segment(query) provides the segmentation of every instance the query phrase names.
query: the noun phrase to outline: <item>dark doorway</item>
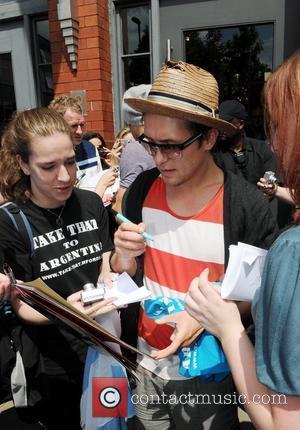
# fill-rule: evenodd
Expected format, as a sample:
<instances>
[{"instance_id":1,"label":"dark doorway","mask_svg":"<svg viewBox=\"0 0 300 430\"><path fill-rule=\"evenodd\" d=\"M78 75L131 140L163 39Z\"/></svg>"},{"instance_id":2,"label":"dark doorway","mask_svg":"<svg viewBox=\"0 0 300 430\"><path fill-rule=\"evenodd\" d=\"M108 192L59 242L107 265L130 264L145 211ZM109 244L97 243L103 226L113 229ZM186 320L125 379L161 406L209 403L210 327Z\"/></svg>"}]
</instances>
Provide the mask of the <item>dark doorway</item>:
<instances>
[{"instance_id":1,"label":"dark doorway","mask_svg":"<svg viewBox=\"0 0 300 430\"><path fill-rule=\"evenodd\" d=\"M11 53L1 53L0 56L0 137L6 124L11 117L13 112L16 110L16 103L14 86Z\"/></svg>"}]
</instances>

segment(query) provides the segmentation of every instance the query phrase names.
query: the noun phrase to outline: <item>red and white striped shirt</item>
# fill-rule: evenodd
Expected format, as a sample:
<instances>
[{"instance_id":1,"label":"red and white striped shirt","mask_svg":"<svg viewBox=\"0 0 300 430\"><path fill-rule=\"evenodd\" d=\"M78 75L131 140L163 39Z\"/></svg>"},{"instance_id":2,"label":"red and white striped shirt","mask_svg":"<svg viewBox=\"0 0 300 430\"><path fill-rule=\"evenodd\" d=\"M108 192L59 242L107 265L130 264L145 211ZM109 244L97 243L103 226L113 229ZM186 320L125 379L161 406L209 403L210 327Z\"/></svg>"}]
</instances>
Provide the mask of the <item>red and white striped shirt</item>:
<instances>
[{"instance_id":1,"label":"red and white striped shirt","mask_svg":"<svg viewBox=\"0 0 300 430\"><path fill-rule=\"evenodd\" d=\"M162 296L179 298L183 300L193 278L198 277L204 268L209 267L209 281L217 281L224 273L224 242L223 219L223 185L213 198L197 213L189 217L183 217L176 214L168 207L166 196L166 185L160 177L153 184L144 202L142 212L142 218L148 230L154 238L154 242L149 243L146 249L144 257L144 284L152 293L152 297ZM138 332L139 350L149 353L165 348L171 343L170 337L174 329L168 325L158 325L141 309ZM178 359L177 355L158 362L145 358L140 361L141 365L153 371L164 379L183 379L178 372Z\"/></svg>"}]
</instances>

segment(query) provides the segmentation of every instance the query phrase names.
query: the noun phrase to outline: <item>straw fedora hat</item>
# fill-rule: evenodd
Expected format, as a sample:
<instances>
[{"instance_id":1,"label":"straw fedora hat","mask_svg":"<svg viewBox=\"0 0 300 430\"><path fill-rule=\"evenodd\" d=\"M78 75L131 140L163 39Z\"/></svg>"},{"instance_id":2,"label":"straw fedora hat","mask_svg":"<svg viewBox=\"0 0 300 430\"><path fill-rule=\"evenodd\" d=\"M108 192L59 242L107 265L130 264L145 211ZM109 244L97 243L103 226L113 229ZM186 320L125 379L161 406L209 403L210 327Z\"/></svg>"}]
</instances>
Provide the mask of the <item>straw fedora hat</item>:
<instances>
[{"instance_id":1,"label":"straw fedora hat","mask_svg":"<svg viewBox=\"0 0 300 430\"><path fill-rule=\"evenodd\" d=\"M234 133L236 129L233 125L226 121L219 119L218 115L219 97L218 83L210 73L203 69L194 65L183 62L172 62L170 61L165 64L156 77L147 98L125 98L126 103L133 108L143 113L152 113L165 116L178 118L205 125L216 129L229 135Z\"/></svg>"}]
</instances>

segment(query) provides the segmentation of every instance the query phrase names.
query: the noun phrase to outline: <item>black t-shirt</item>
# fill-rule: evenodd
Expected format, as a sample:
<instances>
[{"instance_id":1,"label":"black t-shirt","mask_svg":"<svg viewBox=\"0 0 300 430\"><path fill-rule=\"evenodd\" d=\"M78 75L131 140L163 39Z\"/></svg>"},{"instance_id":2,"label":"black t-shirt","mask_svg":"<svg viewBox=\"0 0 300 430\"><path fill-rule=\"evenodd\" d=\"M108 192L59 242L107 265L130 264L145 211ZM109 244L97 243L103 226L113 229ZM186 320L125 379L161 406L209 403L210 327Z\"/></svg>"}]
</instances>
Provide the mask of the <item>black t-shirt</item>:
<instances>
[{"instance_id":1,"label":"black t-shirt","mask_svg":"<svg viewBox=\"0 0 300 430\"><path fill-rule=\"evenodd\" d=\"M29 201L25 204L18 204L26 216L31 226L35 250L32 259L20 235L5 212L0 210L0 268L5 260L10 265L17 279L28 281L41 277L49 287L65 298L71 294L82 289L83 285L88 282L97 283L103 253L111 250L113 246L109 235L108 216L100 198L93 192L75 189L63 208L51 209L51 213ZM67 329L51 324L52 325L27 326L27 331L40 349L44 357L48 374L76 373L81 368L85 358L86 344ZM57 226L56 220L60 212L63 222L62 227Z\"/></svg>"}]
</instances>

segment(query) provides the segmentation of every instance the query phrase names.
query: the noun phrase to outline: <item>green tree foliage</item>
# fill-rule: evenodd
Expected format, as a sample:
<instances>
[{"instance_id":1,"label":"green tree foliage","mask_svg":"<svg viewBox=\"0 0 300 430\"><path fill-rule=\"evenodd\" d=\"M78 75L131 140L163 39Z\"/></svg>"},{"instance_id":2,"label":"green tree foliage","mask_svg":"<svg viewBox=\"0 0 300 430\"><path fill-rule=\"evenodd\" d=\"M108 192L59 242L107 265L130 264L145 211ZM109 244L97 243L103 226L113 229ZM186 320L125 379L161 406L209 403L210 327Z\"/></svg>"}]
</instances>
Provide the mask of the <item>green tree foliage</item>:
<instances>
[{"instance_id":1,"label":"green tree foliage","mask_svg":"<svg viewBox=\"0 0 300 430\"><path fill-rule=\"evenodd\" d=\"M239 99L247 108L249 113L260 108L261 104L261 93L264 83L264 73L271 70L268 65L261 63L260 56L263 50L263 43L254 25L237 27L235 32L229 38L227 29L210 29L206 31L197 31L185 32L186 48L186 61L197 65L211 72L216 78L219 84L220 92L220 100L233 99ZM262 119L260 119L261 124L258 128L262 128ZM249 115L249 122L251 122L251 115Z\"/></svg>"}]
</instances>

